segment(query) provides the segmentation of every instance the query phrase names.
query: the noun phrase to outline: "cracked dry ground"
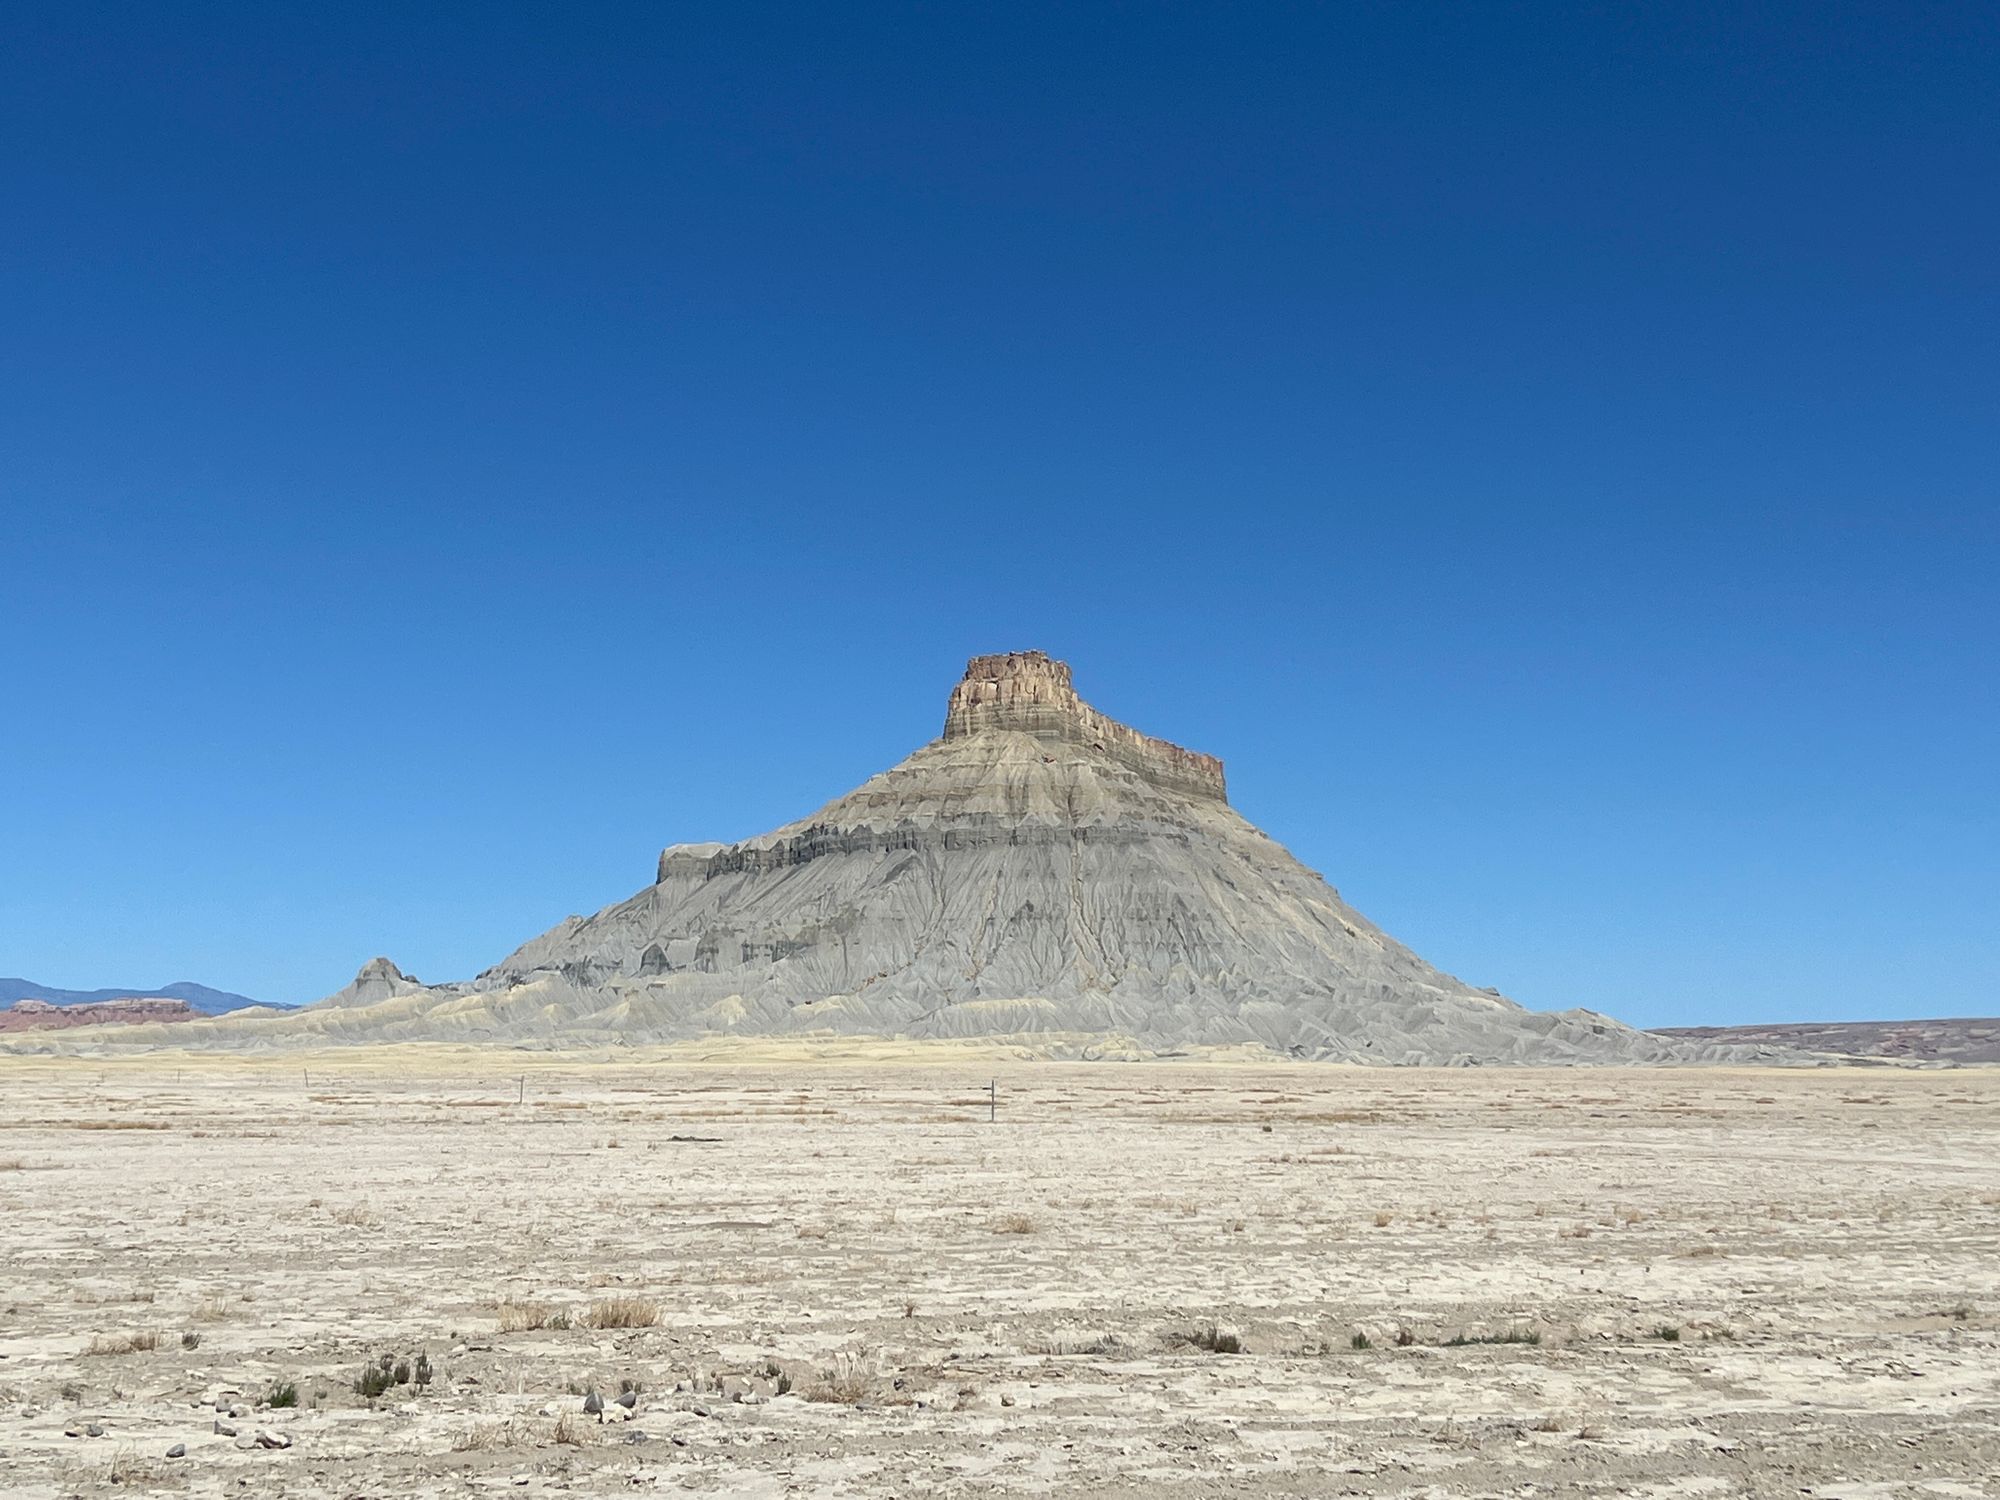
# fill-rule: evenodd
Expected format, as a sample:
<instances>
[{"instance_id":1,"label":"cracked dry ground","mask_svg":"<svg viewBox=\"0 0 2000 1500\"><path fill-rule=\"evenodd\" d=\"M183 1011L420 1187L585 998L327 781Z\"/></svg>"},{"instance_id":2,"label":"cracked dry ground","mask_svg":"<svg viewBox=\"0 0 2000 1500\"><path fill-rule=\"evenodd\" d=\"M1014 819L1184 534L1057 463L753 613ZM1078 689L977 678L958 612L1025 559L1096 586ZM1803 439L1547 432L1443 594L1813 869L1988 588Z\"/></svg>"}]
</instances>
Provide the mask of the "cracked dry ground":
<instances>
[{"instance_id":1,"label":"cracked dry ground","mask_svg":"<svg viewBox=\"0 0 2000 1500\"><path fill-rule=\"evenodd\" d=\"M0 1061L0 1489L12 1495L354 1496L693 1493L745 1495L1974 1495L2000 1492L2000 1073L1890 1070L1563 1072L1000 1064L998 1123L985 1121L986 1064L696 1066L403 1048L284 1060ZM370 1398L355 1385L384 1356L432 1370ZM290 1383L297 1407L264 1404ZM609 1421L582 1412L593 1388Z\"/></svg>"}]
</instances>

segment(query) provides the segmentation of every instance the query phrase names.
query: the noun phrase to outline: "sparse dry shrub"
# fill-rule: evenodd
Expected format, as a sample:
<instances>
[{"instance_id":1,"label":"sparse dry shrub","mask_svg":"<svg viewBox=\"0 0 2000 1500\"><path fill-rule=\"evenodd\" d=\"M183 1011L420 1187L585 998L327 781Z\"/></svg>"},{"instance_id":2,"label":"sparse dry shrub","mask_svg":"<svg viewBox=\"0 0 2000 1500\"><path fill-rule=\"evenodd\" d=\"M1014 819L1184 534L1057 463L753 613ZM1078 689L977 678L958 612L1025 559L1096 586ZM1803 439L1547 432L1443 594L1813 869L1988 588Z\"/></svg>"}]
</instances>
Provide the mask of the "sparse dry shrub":
<instances>
[{"instance_id":1,"label":"sparse dry shrub","mask_svg":"<svg viewBox=\"0 0 2000 1500\"><path fill-rule=\"evenodd\" d=\"M804 1399L811 1402L853 1404L865 1398L871 1386L866 1374L857 1366L824 1371L801 1392Z\"/></svg>"},{"instance_id":2,"label":"sparse dry shrub","mask_svg":"<svg viewBox=\"0 0 2000 1500\"><path fill-rule=\"evenodd\" d=\"M1542 1336L1539 1330L1517 1326L1497 1333L1483 1332L1479 1333L1461 1332L1444 1341L1444 1347L1458 1348L1482 1345L1520 1345L1539 1346L1542 1342Z\"/></svg>"},{"instance_id":3,"label":"sparse dry shrub","mask_svg":"<svg viewBox=\"0 0 2000 1500\"><path fill-rule=\"evenodd\" d=\"M658 1325L660 1313L659 1304L652 1299L633 1295L621 1295L599 1300L591 1307L586 1320L589 1326L598 1329L623 1329L652 1327Z\"/></svg>"},{"instance_id":4,"label":"sparse dry shrub","mask_svg":"<svg viewBox=\"0 0 2000 1500\"><path fill-rule=\"evenodd\" d=\"M1170 1332L1167 1336L1168 1343L1176 1346L1197 1348L1213 1354L1238 1354L1242 1352L1241 1338L1236 1334L1221 1329L1212 1319L1187 1330Z\"/></svg>"},{"instance_id":5,"label":"sparse dry shrub","mask_svg":"<svg viewBox=\"0 0 2000 1500\"><path fill-rule=\"evenodd\" d=\"M344 1205L334 1211L332 1217L335 1223L356 1227L376 1227L380 1222L374 1213L364 1205Z\"/></svg>"},{"instance_id":6,"label":"sparse dry shrub","mask_svg":"<svg viewBox=\"0 0 2000 1500\"><path fill-rule=\"evenodd\" d=\"M824 1403L853 1404L866 1398L873 1389L875 1372L865 1351L849 1351L836 1355L832 1364L795 1383L795 1393L806 1401Z\"/></svg>"},{"instance_id":7,"label":"sparse dry shrub","mask_svg":"<svg viewBox=\"0 0 2000 1500\"><path fill-rule=\"evenodd\" d=\"M489 1451L513 1446L517 1440L514 1424L508 1420L474 1424L456 1433L451 1444L451 1451L460 1453Z\"/></svg>"},{"instance_id":8,"label":"sparse dry shrub","mask_svg":"<svg viewBox=\"0 0 2000 1500\"><path fill-rule=\"evenodd\" d=\"M1036 1221L1030 1216L1024 1213L1013 1213L997 1217L989 1226L992 1233L1023 1235L1036 1232L1037 1226Z\"/></svg>"},{"instance_id":9,"label":"sparse dry shrub","mask_svg":"<svg viewBox=\"0 0 2000 1500\"><path fill-rule=\"evenodd\" d=\"M1107 1356L1128 1353L1127 1347L1114 1333L1072 1339L1057 1338L1043 1341L1030 1346L1029 1352L1047 1356L1070 1356L1074 1355Z\"/></svg>"},{"instance_id":10,"label":"sparse dry shrub","mask_svg":"<svg viewBox=\"0 0 2000 1500\"><path fill-rule=\"evenodd\" d=\"M558 1419L551 1435L553 1443L563 1446L586 1446L590 1440L590 1427L576 1413L564 1412Z\"/></svg>"},{"instance_id":11,"label":"sparse dry shrub","mask_svg":"<svg viewBox=\"0 0 2000 1500\"><path fill-rule=\"evenodd\" d=\"M155 1485L167 1478L166 1472L149 1457L126 1445L120 1445L106 1458L85 1461L68 1470L73 1483L106 1483L122 1487Z\"/></svg>"}]
</instances>

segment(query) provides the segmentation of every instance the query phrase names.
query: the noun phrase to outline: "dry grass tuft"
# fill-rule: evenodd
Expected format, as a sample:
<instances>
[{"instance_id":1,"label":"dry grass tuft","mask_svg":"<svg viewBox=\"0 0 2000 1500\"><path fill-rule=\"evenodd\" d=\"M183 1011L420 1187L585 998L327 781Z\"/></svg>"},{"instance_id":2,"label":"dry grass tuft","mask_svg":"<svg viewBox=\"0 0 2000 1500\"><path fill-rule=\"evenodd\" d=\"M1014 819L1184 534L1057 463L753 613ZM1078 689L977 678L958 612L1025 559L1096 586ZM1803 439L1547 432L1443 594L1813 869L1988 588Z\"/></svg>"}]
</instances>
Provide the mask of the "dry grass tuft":
<instances>
[{"instance_id":1,"label":"dry grass tuft","mask_svg":"<svg viewBox=\"0 0 2000 1500\"><path fill-rule=\"evenodd\" d=\"M591 1440L590 1426L577 1413L565 1412L558 1418L552 1433L552 1441L559 1446L587 1446Z\"/></svg>"},{"instance_id":2,"label":"dry grass tuft","mask_svg":"<svg viewBox=\"0 0 2000 1500\"><path fill-rule=\"evenodd\" d=\"M84 1287L77 1290L71 1299L76 1306L97 1306L131 1304L153 1304L156 1299L156 1292L151 1289L107 1289Z\"/></svg>"},{"instance_id":3,"label":"dry grass tuft","mask_svg":"<svg viewBox=\"0 0 2000 1500\"><path fill-rule=\"evenodd\" d=\"M136 1131L165 1130L169 1128L165 1122L115 1120L77 1120L50 1122L52 1127L92 1131Z\"/></svg>"},{"instance_id":4,"label":"dry grass tuft","mask_svg":"<svg viewBox=\"0 0 2000 1500\"><path fill-rule=\"evenodd\" d=\"M518 1301L509 1299L496 1303L495 1310L499 1332L507 1333L547 1329L554 1330L568 1329L572 1322L569 1312L541 1301Z\"/></svg>"},{"instance_id":5,"label":"dry grass tuft","mask_svg":"<svg viewBox=\"0 0 2000 1500\"><path fill-rule=\"evenodd\" d=\"M84 1352L88 1356L107 1356L152 1351L158 1347L160 1336L156 1331L144 1330L127 1335L94 1336Z\"/></svg>"},{"instance_id":6,"label":"dry grass tuft","mask_svg":"<svg viewBox=\"0 0 2000 1500\"><path fill-rule=\"evenodd\" d=\"M658 1303L652 1299L633 1295L621 1295L600 1300L591 1307L586 1320L589 1326L598 1329L618 1329L654 1327L659 1323L660 1311Z\"/></svg>"},{"instance_id":7,"label":"dry grass tuft","mask_svg":"<svg viewBox=\"0 0 2000 1500\"><path fill-rule=\"evenodd\" d=\"M1024 1213L1013 1213L996 1218L989 1227L994 1234L1016 1234L1021 1235L1034 1233L1037 1229L1036 1221L1030 1216Z\"/></svg>"}]
</instances>

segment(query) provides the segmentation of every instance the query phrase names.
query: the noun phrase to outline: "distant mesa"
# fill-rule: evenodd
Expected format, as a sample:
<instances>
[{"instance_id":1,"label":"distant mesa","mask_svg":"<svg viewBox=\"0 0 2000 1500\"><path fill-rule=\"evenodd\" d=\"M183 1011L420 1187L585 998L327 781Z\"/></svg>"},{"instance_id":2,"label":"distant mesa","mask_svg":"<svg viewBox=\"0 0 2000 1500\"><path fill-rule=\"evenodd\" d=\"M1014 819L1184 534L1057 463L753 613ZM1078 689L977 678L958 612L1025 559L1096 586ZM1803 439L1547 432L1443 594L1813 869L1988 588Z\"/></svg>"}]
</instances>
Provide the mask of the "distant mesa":
<instances>
[{"instance_id":1,"label":"distant mesa","mask_svg":"<svg viewBox=\"0 0 2000 1500\"><path fill-rule=\"evenodd\" d=\"M1067 665L1036 650L973 657L949 696L940 737L807 817L747 841L673 844L660 854L652 885L594 915L570 917L468 981L426 986L378 957L338 994L294 1014L226 1018L158 1034L238 1047L408 1040L587 1046L726 1038L972 1042L1006 1047L1011 1055L1092 1058L1235 1056L1379 1063L1637 1063L1778 1055L1766 1049L1657 1037L1585 1010L1540 1014L1442 972L1368 922L1328 884L1230 807L1222 760L1134 730L1082 701Z\"/></svg>"},{"instance_id":2,"label":"distant mesa","mask_svg":"<svg viewBox=\"0 0 2000 1500\"><path fill-rule=\"evenodd\" d=\"M0 1033L67 1029L89 1026L137 1025L151 1023L168 1024L198 1020L202 1014L184 1000L145 998L123 998L110 1000L57 1005L38 999L23 999L0 1011Z\"/></svg>"},{"instance_id":3,"label":"distant mesa","mask_svg":"<svg viewBox=\"0 0 2000 1500\"><path fill-rule=\"evenodd\" d=\"M74 1006L130 999L174 1000L184 1002L195 1015L217 1015L255 1007L278 1008L242 995L215 989L188 981L181 981L158 988L103 988L86 991L69 990L43 985L22 978L0 978L0 1006L24 1000L38 1000L57 1006Z\"/></svg>"}]
</instances>

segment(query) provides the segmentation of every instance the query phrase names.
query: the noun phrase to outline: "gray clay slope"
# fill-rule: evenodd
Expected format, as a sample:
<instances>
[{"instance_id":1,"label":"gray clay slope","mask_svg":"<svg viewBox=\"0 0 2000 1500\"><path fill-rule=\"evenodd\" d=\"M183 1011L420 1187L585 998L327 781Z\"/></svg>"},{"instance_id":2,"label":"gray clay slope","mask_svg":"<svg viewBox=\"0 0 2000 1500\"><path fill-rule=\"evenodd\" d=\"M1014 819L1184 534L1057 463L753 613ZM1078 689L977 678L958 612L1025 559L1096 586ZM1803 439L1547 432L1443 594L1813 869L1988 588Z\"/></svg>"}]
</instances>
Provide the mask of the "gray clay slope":
<instances>
[{"instance_id":1,"label":"gray clay slope","mask_svg":"<svg viewBox=\"0 0 2000 1500\"><path fill-rule=\"evenodd\" d=\"M713 1034L1019 1038L1047 1053L1136 1055L1250 1042L1291 1056L1394 1062L1682 1061L1696 1052L1588 1012L1536 1013L1441 973L1351 909L1325 881L1229 807L1221 762L1139 734L1093 711L1076 696L1067 666L1033 652L975 658L952 696L943 737L806 818L744 843L673 846L660 857L657 883L590 918L573 918L527 943L467 985L425 989L379 960L321 1009L313 1030L382 1040L421 1036L667 1040Z\"/></svg>"}]
</instances>

